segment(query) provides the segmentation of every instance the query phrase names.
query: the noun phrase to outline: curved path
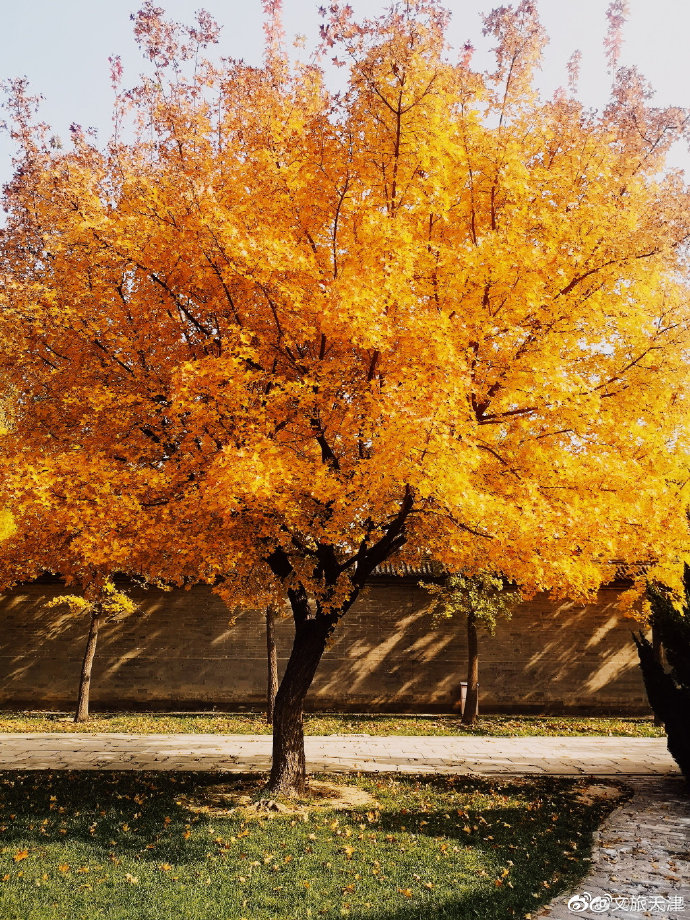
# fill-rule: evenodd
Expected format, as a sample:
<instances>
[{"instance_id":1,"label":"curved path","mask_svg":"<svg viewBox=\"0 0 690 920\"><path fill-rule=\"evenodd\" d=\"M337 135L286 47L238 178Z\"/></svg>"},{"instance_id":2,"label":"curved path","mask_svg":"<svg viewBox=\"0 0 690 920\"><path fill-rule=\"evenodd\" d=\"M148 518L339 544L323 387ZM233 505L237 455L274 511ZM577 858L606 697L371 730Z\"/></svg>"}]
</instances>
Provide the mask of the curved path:
<instances>
[{"instance_id":1,"label":"curved path","mask_svg":"<svg viewBox=\"0 0 690 920\"><path fill-rule=\"evenodd\" d=\"M662 738L581 737L539 737L493 738L469 736L419 737L351 735L307 736L305 744L308 769L315 771L337 771L494 774L602 775L615 776L674 774L678 772ZM269 769L272 739L265 735L174 734L166 735L57 733L7 734L0 734L0 769L193 770L248 772Z\"/></svg>"},{"instance_id":2,"label":"curved path","mask_svg":"<svg viewBox=\"0 0 690 920\"><path fill-rule=\"evenodd\" d=\"M596 833L590 872L584 881L574 890L559 896L543 911L536 915L540 920L572 920L578 916L589 918L600 917L633 920L664 917L668 920L690 920L690 791L680 776L661 777L628 777L624 783L633 789L633 797L612 812Z\"/></svg>"}]
</instances>

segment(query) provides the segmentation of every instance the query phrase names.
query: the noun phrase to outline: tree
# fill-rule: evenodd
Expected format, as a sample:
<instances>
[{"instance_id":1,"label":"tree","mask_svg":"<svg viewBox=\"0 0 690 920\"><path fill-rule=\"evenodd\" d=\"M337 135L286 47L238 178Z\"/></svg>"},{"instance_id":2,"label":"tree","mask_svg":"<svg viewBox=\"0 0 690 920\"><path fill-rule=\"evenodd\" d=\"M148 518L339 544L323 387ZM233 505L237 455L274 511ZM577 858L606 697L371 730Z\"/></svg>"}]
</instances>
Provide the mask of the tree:
<instances>
[{"instance_id":1,"label":"tree","mask_svg":"<svg viewBox=\"0 0 690 920\"><path fill-rule=\"evenodd\" d=\"M49 475L48 465L37 471L31 467L15 466L10 462L13 477L27 475L31 478L20 490L26 500L17 510L18 525L13 514L0 513L0 541L4 541L0 555L0 583L4 590L47 574L59 575L66 586L75 585L81 593L56 596L45 604L46 609L66 605L74 616L89 615L89 628L78 688L75 722L87 721L89 714L89 699L92 668L100 626L108 620L117 620L134 612L137 608L125 592L117 590L112 579L113 573L104 562L102 540L107 538L108 509L102 507L100 525L97 531L87 534L82 524L82 508L90 506L87 484L89 469L84 470L85 479ZM69 497L58 489L72 490L82 498L70 506Z\"/></svg>"},{"instance_id":2,"label":"tree","mask_svg":"<svg viewBox=\"0 0 690 920\"><path fill-rule=\"evenodd\" d=\"M532 2L497 9L484 23L496 43L494 71L473 71L469 47L458 61L444 44L447 15L434 0L413 0L359 24L347 6L330 5L322 29L321 58L291 66L280 37L279 3L268 0L267 41L263 66L204 59L219 30L205 12L190 29L169 23L149 1L134 18L134 29L151 72L127 91L114 58L115 133L107 145L74 124L69 148L61 147L34 115L34 105L22 81L9 87L9 118L18 153L4 199L7 214L0 255L0 364L6 385L19 394L12 430L1 437L2 497L22 534L48 516L51 530L103 568L175 583L207 582L231 602L255 607L288 599L295 626L294 643L275 701L272 789L291 793L305 788L302 707L327 641L378 565L393 554L411 562L428 551L451 571L499 571L523 588L587 597L618 568L677 558L687 537L677 495L686 479L688 318L686 248L690 223L689 193L678 174L663 172L665 153L687 126L685 110L655 107L635 70L617 70L606 110L588 112L569 90L542 101L531 84L545 38ZM326 52L346 67L346 89L332 95L323 78Z\"/></svg>"},{"instance_id":3,"label":"tree","mask_svg":"<svg viewBox=\"0 0 690 920\"><path fill-rule=\"evenodd\" d=\"M668 748L688 781L690 781L690 568L685 564L683 582L684 586L682 604L679 609L675 595L660 583L649 583L647 595L651 608L651 625L660 638L671 669L667 672L653 644L641 634L635 638L648 697L658 721L664 724L668 741Z\"/></svg>"},{"instance_id":4,"label":"tree","mask_svg":"<svg viewBox=\"0 0 690 920\"><path fill-rule=\"evenodd\" d=\"M434 599L432 603L432 613L435 618L452 618L460 615L466 620L468 661L467 669L466 693L461 715L462 723L466 725L475 724L478 704L479 662L478 627L485 627L493 636L498 618L510 617L513 607L522 599L519 591L506 585L502 577L493 573L481 571L469 576L459 573L444 576L440 584L426 582L421 584Z\"/></svg>"},{"instance_id":5,"label":"tree","mask_svg":"<svg viewBox=\"0 0 690 920\"><path fill-rule=\"evenodd\" d=\"M26 500L18 511L16 525L12 514L12 527L5 533L0 556L0 584L6 589L46 574L58 575L67 586L75 585L81 593L58 595L45 604L46 609L66 604L73 615L89 617L89 628L78 688L75 722L86 721L88 717L91 675L100 626L108 620L117 620L134 612L137 608L125 592L116 589L112 579L112 571L104 564L97 534L85 535L80 520L80 502L67 514L67 498L60 492L53 492L58 480L47 476L47 470L42 470L40 479L35 473L30 485L23 486ZM77 491L85 486L84 482L75 481L72 485ZM61 485L67 489L70 485L65 479ZM100 532L105 533L105 515Z\"/></svg>"},{"instance_id":6,"label":"tree","mask_svg":"<svg viewBox=\"0 0 690 920\"><path fill-rule=\"evenodd\" d=\"M86 595L60 595L45 604L49 608L66 605L74 615L89 614L89 629L79 683L77 704L74 718L75 722L87 721L89 717L89 701L92 667L96 650L99 629L102 623L110 619L119 619L136 611L136 606L126 593L117 590L112 581L107 579L99 584L98 578L92 577L86 587Z\"/></svg>"}]
</instances>

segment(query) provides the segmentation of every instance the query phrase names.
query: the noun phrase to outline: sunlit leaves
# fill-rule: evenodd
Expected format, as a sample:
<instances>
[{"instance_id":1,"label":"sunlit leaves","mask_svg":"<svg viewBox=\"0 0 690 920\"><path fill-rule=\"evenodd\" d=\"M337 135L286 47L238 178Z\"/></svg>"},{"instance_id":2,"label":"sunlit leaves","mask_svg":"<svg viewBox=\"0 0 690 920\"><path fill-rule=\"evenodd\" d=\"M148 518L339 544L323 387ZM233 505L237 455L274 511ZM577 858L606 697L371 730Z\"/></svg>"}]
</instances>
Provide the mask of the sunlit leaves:
<instances>
[{"instance_id":1,"label":"sunlit leaves","mask_svg":"<svg viewBox=\"0 0 690 920\"><path fill-rule=\"evenodd\" d=\"M148 3L135 18L135 32L157 75L118 97L117 112L130 125L105 146L78 129L67 149L50 144L21 83L9 101L19 153L5 197L7 228L2 241L1 362L9 393L20 394L2 438L3 505L12 510L16 530L5 542L5 582L50 568L76 580L88 570L127 572L177 583L209 581L236 605L269 602L288 585L266 562L278 548L289 557L289 580L332 608L344 602L366 554L403 514L399 538L385 547L411 560L432 555L454 571L498 570L523 587L586 596L617 571L651 561L672 565L685 548L682 489L686 480L688 312L687 284L688 192L678 175L663 175L664 154L683 129L683 111L654 108L634 71L618 71L605 112L589 113L572 94L540 100L532 84L544 37L531 2L495 12L484 24L497 43L496 67L486 75L454 61L445 48L446 14L433 0L418 0L363 24L337 3L326 9L322 44L349 66L346 90L329 96L320 64L288 65L273 4L264 67L203 62L203 49L218 33L203 14L194 28L176 27ZM341 570L326 579L322 556L330 552ZM198 68L184 69L198 51Z\"/></svg>"}]
</instances>

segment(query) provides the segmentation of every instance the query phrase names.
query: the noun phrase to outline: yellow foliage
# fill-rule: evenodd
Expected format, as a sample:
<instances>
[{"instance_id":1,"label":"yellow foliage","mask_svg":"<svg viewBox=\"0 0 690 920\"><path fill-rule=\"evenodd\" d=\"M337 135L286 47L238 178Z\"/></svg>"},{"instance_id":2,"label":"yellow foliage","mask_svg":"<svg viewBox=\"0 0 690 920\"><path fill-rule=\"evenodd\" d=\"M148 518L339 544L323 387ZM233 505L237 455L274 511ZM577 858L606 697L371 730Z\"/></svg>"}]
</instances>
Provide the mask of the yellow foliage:
<instances>
[{"instance_id":1,"label":"yellow foliage","mask_svg":"<svg viewBox=\"0 0 690 920\"><path fill-rule=\"evenodd\" d=\"M6 188L0 295L0 360L9 388L22 395L0 440L1 500L14 514L16 532L3 542L3 582L49 570L84 584L85 573L123 572L178 585L204 581L221 590L232 606L272 604L285 596L334 618L345 610L376 564L393 554L410 563L430 553L453 572L500 571L528 593L542 589L585 598L621 569L635 573L643 563L675 568L686 552L685 496L689 433L687 256L690 196L680 175L663 171L666 152L683 131L687 112L652 107L635 71L619 70L605 111L592 113L570 92L540 99L532 83L545 37L531 4L500 8L486 23L497 45L495 72L483 73L445 51L446 14L434 0L415 0L358 25L343 6L330 6L322 42L349 67L345 92L330 96L321 63L291 65L273 32L263 66L205 62L203 48L217 33L170 28L150 3L135 19L137 39L157 64L157 76L116 98L116 135L105 145L76 129L68 149L51 147L23 83L15 83L8 103L19 145L14 179Z\"/></svg>"},{"instance_id":2,"label":"yellow foliage","mask_svg":"<svg viewBox=\"0 0 690 920\"><path fill-rule=\"evenodd\" d=\"M13 535L16 529L13 517L11 513L8 509L0 509L0 542L8 538Z\"/></svg>"},{"instance_id":3,"label":"yellow foliage","mask_svg":"<svg viewBox=\"0 0 690 920\"><path fill-rule=\"evenodd\" d=\"M72 614L96 614L111 618L120 618L136 612L137 606L127 594L117 590L111 580L106 580L100 588L92 591L88 596L70 595L59 595L47 601L44 606L48 608L54 608L60 606L67 606Z\"/></svg>"}]
</instances>

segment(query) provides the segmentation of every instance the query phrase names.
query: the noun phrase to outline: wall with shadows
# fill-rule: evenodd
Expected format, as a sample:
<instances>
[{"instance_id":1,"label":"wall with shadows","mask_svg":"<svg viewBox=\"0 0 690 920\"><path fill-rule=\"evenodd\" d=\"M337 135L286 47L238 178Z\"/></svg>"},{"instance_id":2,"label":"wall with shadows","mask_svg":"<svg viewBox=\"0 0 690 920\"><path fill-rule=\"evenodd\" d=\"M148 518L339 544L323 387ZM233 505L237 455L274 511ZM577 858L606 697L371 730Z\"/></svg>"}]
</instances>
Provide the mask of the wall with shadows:
<instances>
[{"instance_id":1,"label":"wall with shadows","mask_svg":"<svg viewBox=\"0 0 690 920\"><path fill-rule=\"evenodd\" d=\"M93 671L91 698L94 708L170 709L234 709L262 707L265 693L265 637L262 613L245 610L231 626L227 609L206 587L182 591L136 590L139 612L118 624L106 624L101 631ZM616 588L601 590L596 604L555 603L543 595L521 605L510 620L500 623L495 637L480 636L480 708L484 711L649 713L631 634L634 624L615 609ZM308 699L308 708L359 711L450 711L455 707L464 675L466 646L463 623L448 619L434 627L427 611L428 595L410 578L377 578L339 625L322 662ZM71 708L74 703L88 623L63 608L46 609L44 601L64 591L58 583L33 583L0 598L0 708ZM277 623L280 674L289 653L292 634L290 618Z\"/></svg>"}]
</instances>

